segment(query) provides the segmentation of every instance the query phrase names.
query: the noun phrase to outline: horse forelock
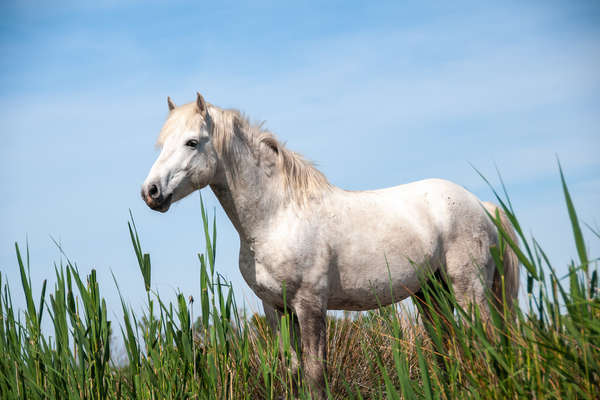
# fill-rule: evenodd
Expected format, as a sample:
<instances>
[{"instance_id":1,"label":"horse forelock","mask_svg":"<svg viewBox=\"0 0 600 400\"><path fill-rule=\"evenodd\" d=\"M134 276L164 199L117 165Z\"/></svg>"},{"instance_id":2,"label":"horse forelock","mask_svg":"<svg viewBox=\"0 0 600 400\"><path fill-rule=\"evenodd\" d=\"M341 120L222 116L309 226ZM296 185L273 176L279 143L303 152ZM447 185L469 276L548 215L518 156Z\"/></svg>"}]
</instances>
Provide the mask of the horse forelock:
<instances>
[{"instance_id":1,"label":"horse forelock","mask_svg":"<svg viewBox=\"0 0 600 400\"><path fill-rule=\"evenodd\" d=\"M162 147L168 137L177 132L198 129L202 120L201 116L197 109L195 101L176 108L171 112L159 134L156 144L157 147Z\"/></svg>"}]
</instances>

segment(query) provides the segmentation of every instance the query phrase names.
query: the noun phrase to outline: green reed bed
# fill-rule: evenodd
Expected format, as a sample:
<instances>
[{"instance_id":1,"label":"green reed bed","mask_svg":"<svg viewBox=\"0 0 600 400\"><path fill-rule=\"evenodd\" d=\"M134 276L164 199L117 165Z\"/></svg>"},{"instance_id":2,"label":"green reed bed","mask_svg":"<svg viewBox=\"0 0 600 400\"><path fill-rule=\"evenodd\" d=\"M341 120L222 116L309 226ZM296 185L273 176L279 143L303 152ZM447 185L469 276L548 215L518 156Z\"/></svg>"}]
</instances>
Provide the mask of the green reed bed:
<instances>
[{"instance_id":1,"label":"green reed bed","mask_svg":"<svg viewBox=\"0 0 600 400\"><path fill-rule=\"evenodd\" d=\"M111 321L94 271L83 277L71 262L56 267L56 285L48 289L45 280L40 294L32 293L29 271L29 250L14 246L27 308L20 311L13 306L10 287L0 273L0 398L35 398L152 399L175 398L224 399L253 399L294 398L294 378L290 372L292 342L288 333L289 317L282 318L282 335L274 337L261 314L249 316L239 310L230 284L215 270L216 224L208 218L202 203L201 210L206 247L199 257L201 292L188 299L181 294L170 303L151 290L151 258L143 249L132 217L129 230L147 294L146 309L137 315L122 296L123 320ZM417 308L437 306L433 320L421 322L414 312L398 304L363 313L328 318L328 393L331 398L369 399L546 398L596 398L600 392L600 293L598 287L598 260L589 256L583 233L561 169L560 174L578 257L569 264L567 276L559 276L538 242L525 236L506 193L496 196L521 239L518 249L505 233L499 249L491 249L501 269L504 245L516 249L525 277L528 308L495 307L489 321L484 323L477 308L461 309L446 286L435 280ZM124 366L115 364L111 337L121 336L127 361ZM300 381L296 397L310 398L309 389ZM42 332L42 319L51 319L52 332ZM600 235L591 228L586 230L597 241Z\"/></svg>"}]
</instances>

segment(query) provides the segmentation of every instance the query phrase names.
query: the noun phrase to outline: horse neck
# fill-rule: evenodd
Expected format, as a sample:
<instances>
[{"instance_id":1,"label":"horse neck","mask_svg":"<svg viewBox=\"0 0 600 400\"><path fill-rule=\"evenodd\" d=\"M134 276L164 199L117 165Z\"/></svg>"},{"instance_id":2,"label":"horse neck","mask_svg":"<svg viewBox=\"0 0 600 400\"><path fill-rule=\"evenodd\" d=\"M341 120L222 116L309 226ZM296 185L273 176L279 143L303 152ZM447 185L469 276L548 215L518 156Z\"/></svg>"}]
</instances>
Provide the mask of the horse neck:
<instances>
[{"instance_id":1,"label":"horse neck","mask_svg":"<svg viewBox=\"0 0 600 400\"><path fill-rule=\"evenodd\" d=\"M242 239L247 242L252 243L279 208L285 206L285 198L281 189L281 177L277 171L271 171L269 175L265 170L266 166L257 161L255 152L234 136L231 145L237 147L235 151L231 151L229 158L219 154L218 168L214 182L210 186Z\"/></svg>"}]
</instances>

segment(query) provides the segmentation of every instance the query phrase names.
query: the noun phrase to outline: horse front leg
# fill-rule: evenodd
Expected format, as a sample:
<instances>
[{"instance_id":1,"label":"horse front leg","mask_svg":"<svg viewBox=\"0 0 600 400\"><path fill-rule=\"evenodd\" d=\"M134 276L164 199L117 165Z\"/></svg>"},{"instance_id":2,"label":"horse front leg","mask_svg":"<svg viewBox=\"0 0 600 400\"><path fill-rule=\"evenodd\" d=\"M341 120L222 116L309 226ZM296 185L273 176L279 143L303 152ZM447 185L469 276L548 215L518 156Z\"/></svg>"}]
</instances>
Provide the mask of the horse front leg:
<instances>
[{"instance_id":1,"label":"horse front leg","mask_svg":"<svg viewBox=\"0 0 600 400\"><path fill-rule=\"evenodd\" d=\"M300 351L300 330L297 316L294 314L288 311L287 315L289 316L289 331L286 333L289 335L291 347L290 349L291 355L289 370L292 380L291 385L291 389L294 396L297 395L299 379L299 359L297 351ZM280 352L283 359L285 350L281 335L281 320L285 313L263 301L263 308L265 312L266 319L275 336L279 340L280 348Z\"/></svg>"},{"instance_id":2,"label":"horse front leg","mask_svg":"<svg viewBox=\"0 0 600 400\"><path fill-rule=\"evenodd\" d=\"M294 308L298 318L301 332L302 365L304 376L309 386L313 398L318 399L322 399L326 398L325 387L326 361L326 306L319 301L302 299L298 301Z\"/></svg>"}]
</instances>

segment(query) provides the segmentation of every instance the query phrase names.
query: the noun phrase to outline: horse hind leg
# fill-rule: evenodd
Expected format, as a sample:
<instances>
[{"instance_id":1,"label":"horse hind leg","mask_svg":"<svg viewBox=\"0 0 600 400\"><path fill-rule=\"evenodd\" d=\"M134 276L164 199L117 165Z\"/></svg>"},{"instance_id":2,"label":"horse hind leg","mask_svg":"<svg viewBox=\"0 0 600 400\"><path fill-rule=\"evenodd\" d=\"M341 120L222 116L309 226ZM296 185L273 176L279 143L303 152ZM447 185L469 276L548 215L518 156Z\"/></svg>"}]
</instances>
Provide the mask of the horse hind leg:
<instances>
[{"instance_id":1,"label":"horse hind leg","mask_svg":"<svg viewBox=\"0 0 600 400\"><path fill-rule=\"evenodd\" d=\"M444 302L444 298L449 292L449 288L447 278L443 270L439 269L429 276L423 277L423 282L419 291L413 294L412 298L419 311L422 323L427 329L427 323L434 328L439 324L445 325L444 321L448 317L448 313L453 314L453 306L451 301Z\"/></svg>"},{"instance_id":2,"label":"horse hind leg","mask_svg":"<svg viewBox=\"0 0 600 400\"><path fill-rule=\"evenodd\" d=\"M489 305L487 297L493 281L493 275L495 266L488 248L482 244L480 240L474 240L475 243L464 243L460 246L454 246L449 249L446 254L446 269L449 282L452 286L457 305L468 312L470 305L477 305L483 321L488 322L490 315Z\"/></svg>"},{"instance_id":3,"label":"horse hind leg","mask_svg":"<svg viewBox=\"0 0 600 400\"><path fill-rule=\"evenodd\" d=\"M420 324L426 334L433 342L434 348L437 350L434 356L440 370L446 372L446 363L442 354L447 353L446 342L451 336L452 323L449 323L448 318L453 318L454 307L452 301L448 301L449 288L448 281L445 271L441 269L438 269L433 273L423 277L420 290L413 295L412 299L418 309L421 321ZM440 349L438 345L442 346Z\"/></svg>"}]
</instances>

